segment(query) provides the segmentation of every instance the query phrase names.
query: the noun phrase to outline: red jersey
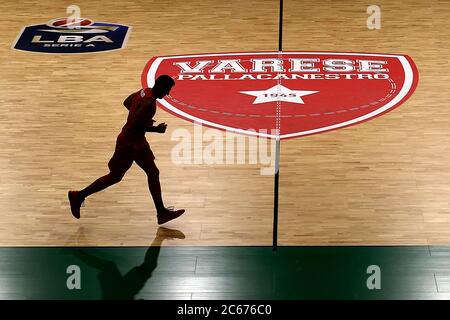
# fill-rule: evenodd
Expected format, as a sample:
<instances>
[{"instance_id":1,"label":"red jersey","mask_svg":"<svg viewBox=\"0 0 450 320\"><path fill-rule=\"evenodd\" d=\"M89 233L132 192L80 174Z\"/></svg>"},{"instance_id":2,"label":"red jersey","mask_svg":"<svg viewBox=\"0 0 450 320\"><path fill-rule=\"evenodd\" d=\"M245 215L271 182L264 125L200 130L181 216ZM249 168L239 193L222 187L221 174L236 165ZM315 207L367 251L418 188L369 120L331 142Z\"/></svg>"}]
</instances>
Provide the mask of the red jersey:
<instances>
[{"instance_id":1,"label":"red jersey","mask_svg":"<svg viewBox=\"0 0 450 320\"><path fill-rule=\"evenodd\" d=\"M137 148L146 144L145 134L146 132L146 128L152 125L151 119L153 118L156 112L156 98L149 87L138 91L133 94L132 101L127 120L118 137L118 142Z\"/></svg>"}]
</instances>

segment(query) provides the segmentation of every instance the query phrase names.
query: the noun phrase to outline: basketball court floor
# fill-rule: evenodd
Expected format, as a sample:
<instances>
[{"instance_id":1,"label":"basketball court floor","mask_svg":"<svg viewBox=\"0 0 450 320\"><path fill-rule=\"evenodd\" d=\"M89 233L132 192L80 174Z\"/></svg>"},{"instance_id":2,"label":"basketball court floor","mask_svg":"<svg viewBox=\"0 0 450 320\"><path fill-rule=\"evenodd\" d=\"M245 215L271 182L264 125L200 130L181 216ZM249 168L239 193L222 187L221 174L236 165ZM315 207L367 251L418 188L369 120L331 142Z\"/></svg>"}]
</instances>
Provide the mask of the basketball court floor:
<instances>
[{"instance_id":1,"label":"basketball court floor","mask_svg":"<svg viewBox=\"0 0 450 320\"><path fill-rule=\"evenodd\" d=\"M191 145L192 155L205 153L213 135L217 146L242 135L226 135L224 131L196 125L158 107L155 120L169 124L165 134L146 133L147 138L156 157L165 204L187 209L183 216L159 229L145 174L135 163L121 182L87 199L79 221L72 218L67 197L67 190L83 188L108 171L107 163L113 154L116 138L125 122L128 112L121 103L129 94L141 88L141 76L148 61L154 57L230 52L279 52L280 36L280 0L124 1L5 1L0 4L1 25L0 130L0 267L3 299L28 298L100 298L100 291L73 294L65 289L66 264L89 264L77 253L79 247L85 248L86 256L98 254L109 261L116 259L122 273L141 263L151 248L161 246L160 261L152 279L146 282L143 298L181 299L236 298L367 298L392 297L386 293L366 291L367 265L385 265L387 270L405 256L405 270L389 270L390 277L401 274L411 286L395 297L446 298L450 281L450 153L449 64L450 32L448 26L450 3L445 1L379 1L375 3L381 10L381 29L368 29L367 1L283 0L282 51L383 53L407 55L413 59L419 74L418 85L411 97L395 110L373 120L338 130L283 140L280 144L277 241L279 253L272 253L274 216L274 174L261 174L265 164L250 162L248 147L253 140L244 135L245 147L231 153L236 160L241 152L248 158L242 163L211 163L192 160L181 163L173 160L173 151L180 143L177 134L183 132L204 142ZM82 54L37 53L12 48L22 28L69 16L65 10L71 5L79 6L83 18L131 27L124 47L119 50ZM283 269L304 285L309 271L320 277L331 260L338 270L354 270L356 291L339 291L342 282L316 287L309 284L292 288L282 274ZM269 288L256 279L245 288L232 286L254 272L273 276ZM45 289L42 281L51 279L45 270L59 271L55 266L61 266L62 289ZM28 258L39 266L32 272L21 273L16 265L27 264ZM37 291L25 290L24 278L35 279ZM210 100L207 88L191 94ZM395 291L403 286L394 282L385 285ZM181 285L170 283L175 272ZM246 261L240 271L232 268ZM47 268L48 261L60 261ZM156 241L165 233L163 243ZM328 273L330 279L341 276ZM356 97L360 92L347 92Z\"/></svg>"}]
</instances>

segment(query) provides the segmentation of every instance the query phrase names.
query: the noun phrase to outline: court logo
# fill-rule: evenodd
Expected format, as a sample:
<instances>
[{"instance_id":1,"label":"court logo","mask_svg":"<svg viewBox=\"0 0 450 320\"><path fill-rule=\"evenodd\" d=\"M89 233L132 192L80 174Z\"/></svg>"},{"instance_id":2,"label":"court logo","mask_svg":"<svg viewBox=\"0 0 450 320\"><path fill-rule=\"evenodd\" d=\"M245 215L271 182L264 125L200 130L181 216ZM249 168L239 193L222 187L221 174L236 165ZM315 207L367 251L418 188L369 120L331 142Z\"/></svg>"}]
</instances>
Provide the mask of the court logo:
<instances>
[{"instance_id":1,"label":"court logo","mask_svg":"<svg viewBox=\"0 0 450 320\"><path fill-rule=\"evenodd\" d=\"M90 53L117 50L125 47L128 35L132 27L123 25L100 22L95 22L91 20L83 18L59 18L50 21L46 24L34 25L24 27L20 33L12 48L18 50L46 53L65 54Z\"/></svg>"},{"instance_id":2,"label":"court logo","mask_svg":"<svg viewBox=\"0 0 450 320\"><path fill-rule=\"evenodd\" d=\"M167 111L186 120L210 127L260 137L285 139L314 134L346 127L360 123L382 115L396 108L408 99L415 90L418 80L418 72L411 58L405 55L382 54L314 52L263 52L259 53L223 53L153 57L147 64L142 74L142 86L151 87L158 76L162 74L170 74L177 82L170 95L159 101L160 106Z\"/></svg>"}]
</instances>

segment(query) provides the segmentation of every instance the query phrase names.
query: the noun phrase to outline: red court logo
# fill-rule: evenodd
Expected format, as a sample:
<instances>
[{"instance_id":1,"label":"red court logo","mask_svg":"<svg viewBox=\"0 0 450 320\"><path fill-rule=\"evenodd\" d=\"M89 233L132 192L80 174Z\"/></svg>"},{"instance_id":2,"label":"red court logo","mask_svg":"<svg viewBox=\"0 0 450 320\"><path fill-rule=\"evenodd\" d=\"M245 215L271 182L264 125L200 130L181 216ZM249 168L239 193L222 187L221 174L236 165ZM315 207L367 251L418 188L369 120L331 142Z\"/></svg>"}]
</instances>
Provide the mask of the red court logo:
<instances>
[{"instance_id":1,"label":"red court logo","mask_svg":"<svg viewBox=\"0 0 450 320\"><path fill-rule=\"evenodd\" d=\"M274 138L278 136L282 139L304 136L351 126L379 116L396 108L408 99L415 89L418 81L418 72L411 58L405 55L352 53L304 52L263 52L259 53L225 53L154 57L148 62L142 75L142 86L151 87L158 76L162 74L171 75L176 81L176 85L169 96L159 101L161 107L172 114L187 120L211 127L238 133Z\"/></svg>"}]
</instances>

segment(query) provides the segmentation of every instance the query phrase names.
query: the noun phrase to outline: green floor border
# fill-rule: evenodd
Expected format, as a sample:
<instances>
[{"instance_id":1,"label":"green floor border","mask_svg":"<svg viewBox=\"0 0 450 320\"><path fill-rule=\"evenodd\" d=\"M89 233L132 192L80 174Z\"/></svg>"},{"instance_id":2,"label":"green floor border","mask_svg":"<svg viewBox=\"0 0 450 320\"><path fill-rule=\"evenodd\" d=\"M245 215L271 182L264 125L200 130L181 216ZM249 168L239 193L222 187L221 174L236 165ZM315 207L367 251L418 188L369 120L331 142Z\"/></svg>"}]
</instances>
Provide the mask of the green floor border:
<instances>
[{"instance_id":1,"label":"green floor border","mask_svg":"<svg viewBox=\"0 0 450 320\"><path fill-rule=\"evenodd\" d=\"M153 247L16 247L0 248L0 299L181 299L242 299L247 300L288 299L450 299L450 246L289 246L283 246L274 251L269 247Z\"/></svg>"}]
</instances>

